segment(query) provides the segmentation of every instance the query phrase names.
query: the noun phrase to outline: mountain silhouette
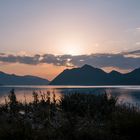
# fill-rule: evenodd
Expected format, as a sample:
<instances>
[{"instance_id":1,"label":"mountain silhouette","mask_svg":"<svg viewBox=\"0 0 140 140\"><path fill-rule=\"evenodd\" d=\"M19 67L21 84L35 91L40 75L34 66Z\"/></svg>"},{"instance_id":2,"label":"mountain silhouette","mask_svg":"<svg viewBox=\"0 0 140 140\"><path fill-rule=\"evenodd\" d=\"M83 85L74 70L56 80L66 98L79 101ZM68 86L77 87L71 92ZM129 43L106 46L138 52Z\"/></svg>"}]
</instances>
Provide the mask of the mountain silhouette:
<instances>
[{"instance_id":1,"label":"mountain silhouette","mask_svg":"<svg viewBox=\"0 0 140 140\"><path fill-rule=\"evenodd\" d=\"M0 85L46 85L50 82L46 79L44 79L39 77L28 75L23 76L19 76L14 74L9 74L2 72L0 72Z\"/></svg>"},{"instance_id":2,"label":"mountain silhouette","mask_svg":"<svg viewBox=\"0 0 140 140\"><path fill-rule=\"evenodd\" d=\"M109 73L107 73L101 69L93 67L87 64L80 68L66 69L50 82L50 85L140 85L140 68L128 73L124 74L120 73L121 72L114 71L114 70Z\"/></svg>"}]
</instances>

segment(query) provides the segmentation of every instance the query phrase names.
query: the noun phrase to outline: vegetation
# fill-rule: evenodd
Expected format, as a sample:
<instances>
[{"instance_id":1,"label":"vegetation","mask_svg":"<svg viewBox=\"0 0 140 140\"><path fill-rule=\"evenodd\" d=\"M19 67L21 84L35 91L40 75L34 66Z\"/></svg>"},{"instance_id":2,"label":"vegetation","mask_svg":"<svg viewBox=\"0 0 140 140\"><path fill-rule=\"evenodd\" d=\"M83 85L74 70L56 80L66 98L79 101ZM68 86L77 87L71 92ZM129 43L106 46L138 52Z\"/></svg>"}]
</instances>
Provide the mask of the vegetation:
<instances>
[{"instance_id":1,"label":"vegetation","mask_svg":"<svg viewBox=\"0 0 140 140\"><path fill-rule=\"evenodd\" d=\"M38 94L37 92L33 92L33 102L27 103L21 103L17 101L16 96L14 90L11 90L11 92L4 104L0 106L0 140L62 140L126 140L139 139L140 137L139 133L140 127L140 113L138 108L132 106L120 105L117 104L117 99L106 94L97 95L91 94L81 94L79 93L65 94L59 99L61 100L56 100L55 94L48 92L45 94ZM50 95L53 94L53 96Z\"/></svg>"}]
</instances>

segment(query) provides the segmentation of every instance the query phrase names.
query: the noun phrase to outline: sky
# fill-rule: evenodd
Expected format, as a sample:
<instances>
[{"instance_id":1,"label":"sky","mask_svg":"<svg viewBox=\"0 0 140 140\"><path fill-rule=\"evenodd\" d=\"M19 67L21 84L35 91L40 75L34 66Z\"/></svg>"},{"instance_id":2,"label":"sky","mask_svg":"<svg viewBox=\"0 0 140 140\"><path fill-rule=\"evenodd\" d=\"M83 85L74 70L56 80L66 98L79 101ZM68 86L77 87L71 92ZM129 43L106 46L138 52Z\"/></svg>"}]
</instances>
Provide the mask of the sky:
<instances>
[{"instance_id":1,"label":"sky","mask_svg":"<svg viewBox=\"0 0 140 140\"><path fill-rule=\"evenodd\" d=\"M95 67L98 67L108 71L115 69L123 72L127 72L139 67L140 67L140 15L139 17L140 9L140 0L11 0L0 0L0 70L9 73L14 73L20 75L30 75L28 74L39 76L51 80L58 74L67 68L79 67L85 64L89 64Z\"/></svg>"}]
</instances>

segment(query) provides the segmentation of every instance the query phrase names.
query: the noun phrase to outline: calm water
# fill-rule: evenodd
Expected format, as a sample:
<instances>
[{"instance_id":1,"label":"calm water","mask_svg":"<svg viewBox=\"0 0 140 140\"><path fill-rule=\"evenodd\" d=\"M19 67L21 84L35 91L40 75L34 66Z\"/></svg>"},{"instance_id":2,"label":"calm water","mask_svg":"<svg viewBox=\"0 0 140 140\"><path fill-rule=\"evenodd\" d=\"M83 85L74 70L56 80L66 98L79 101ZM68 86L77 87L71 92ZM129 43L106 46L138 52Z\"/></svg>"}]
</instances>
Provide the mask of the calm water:
<instances>
[{"instance_id":1,"label":"calm water","mask_svg":"<svg viewBox=\"0 0 140 140\"><path fill-rule=\"evenodd\" d=\"M15 90L15 92L19 101L24 102L26 98L26 101L32 101L32 92L34 91L38 91L39 94L45 93L48 91L52 92L51 93L55 92L57 100L58 99L59 99L62 94L71 93L75 92L80 93L86 94L88 93L95 94L99 94L106 93L111 94L118 97L118 102L129 103L137 104L140 105L140 86L0 86L0 103L4 103L4 99L6 98L9 93L9 92L13 87Z\"/></svg>"}]
</instances>

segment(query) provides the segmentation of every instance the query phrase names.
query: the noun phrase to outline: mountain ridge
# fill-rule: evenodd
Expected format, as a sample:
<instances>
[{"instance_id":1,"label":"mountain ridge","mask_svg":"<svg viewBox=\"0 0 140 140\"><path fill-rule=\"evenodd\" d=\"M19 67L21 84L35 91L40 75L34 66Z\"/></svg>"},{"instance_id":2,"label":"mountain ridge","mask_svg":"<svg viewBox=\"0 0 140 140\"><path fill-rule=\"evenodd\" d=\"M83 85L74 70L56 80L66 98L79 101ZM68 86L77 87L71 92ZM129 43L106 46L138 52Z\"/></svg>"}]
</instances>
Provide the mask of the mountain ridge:
<instances>
[{"instance_id":1,"label":"mountain ridge","mask_svg":"<svg viewBox=\"0 0 140 140\"><path fill-rule=\"evenodd\" d=\"M50 82L50 85L140 85L140 68L138 68L128 73L126 73L124 74L114 70L108 73L104 71L101 69L93 67L89 65L85 64L85 65L79 68L67 69L65 70L56 77Z\"/></svg>"},{"instance_id":2,"label":"mountain ridge","mask_svg":"<svg viewBox=\"0 0 140 140\"><path fill-rule=\"evenodd\" d=\"M0 71L0 85L47 85L49 82L49 80L36 76L28 75L24 75L22 76L14 74L10 74Z\"/></svg>"}]
</instances>

